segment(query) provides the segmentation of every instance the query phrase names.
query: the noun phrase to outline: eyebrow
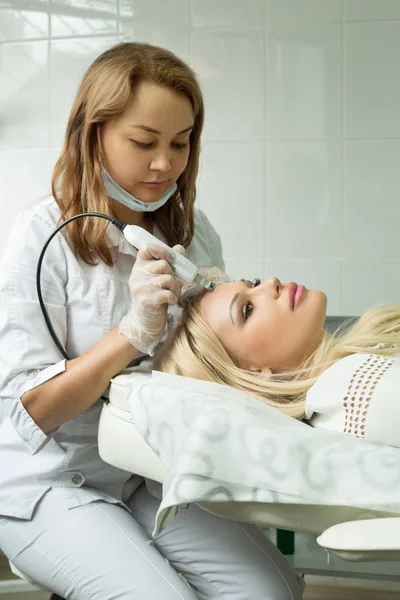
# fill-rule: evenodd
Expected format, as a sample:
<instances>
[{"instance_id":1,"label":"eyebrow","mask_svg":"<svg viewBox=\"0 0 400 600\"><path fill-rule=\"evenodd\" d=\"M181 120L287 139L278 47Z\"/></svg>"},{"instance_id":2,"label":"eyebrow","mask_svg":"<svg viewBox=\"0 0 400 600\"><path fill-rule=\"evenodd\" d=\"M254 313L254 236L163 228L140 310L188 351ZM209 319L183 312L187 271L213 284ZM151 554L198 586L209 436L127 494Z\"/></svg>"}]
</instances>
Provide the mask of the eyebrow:
<instances>
[{"instance_id":1,"label":"eyebrow","mask_svg":"<svg viewBox=\"0 0 400 600\"><path fill-rule=\"evenodd\" d=\"M229 311L231 320L233 325L235 324L233 319L232 310L233 307L235 303L240 295L240 292L237 292L232 299L230 304Z\"/></svg>"},{"instance_id":2,"label":"eyebrow","mask_svg":"<svg viewBox=\"0 0 400 600\"><path fill-rule=\"evenodd\" d=\"M156 135L161 135L161 132L157 130L147 126L143 125L129 125L129 127L138 128L151 133L158 134ZM174 135L180 135L187 132L191 131L194 127L194 125L192 125Z\"/></svg>"},{"instance_id":3,"label":"eyebrow","mask_svg":"<svg viewBox=\"0 0 400 600\"><path fill-rule=\"evenodd\" d=\"M231 320L233 325L235 325L233 318L232 311L232 309L235 303L241 294L241 292L237 292L232 299L229 308L229 312ZM240 281L247 284L247 280L243 279L240 279Z\"/></svg>"}]
</instances>

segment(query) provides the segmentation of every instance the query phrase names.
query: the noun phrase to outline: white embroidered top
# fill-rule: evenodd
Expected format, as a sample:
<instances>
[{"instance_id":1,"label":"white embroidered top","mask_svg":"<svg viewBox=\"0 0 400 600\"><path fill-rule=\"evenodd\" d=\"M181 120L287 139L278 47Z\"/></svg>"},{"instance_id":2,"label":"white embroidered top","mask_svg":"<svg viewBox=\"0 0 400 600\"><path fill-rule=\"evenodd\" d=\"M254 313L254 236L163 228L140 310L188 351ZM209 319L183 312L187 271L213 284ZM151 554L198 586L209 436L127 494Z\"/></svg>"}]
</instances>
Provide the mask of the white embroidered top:
<instances>
[{"instance_id":1,"label":"white embroidered top","mask_svg":"<svg viewBox=\"0 0 400 600\"><path fill-rule=\"evenodd\" d=\"M318 427L345 433L395 446L400 447L400 356L386 357L373 354L361 353L345 357L327 369L308 392L306 402L306 418L313 427Z\"/></svg>"}]
</instances>

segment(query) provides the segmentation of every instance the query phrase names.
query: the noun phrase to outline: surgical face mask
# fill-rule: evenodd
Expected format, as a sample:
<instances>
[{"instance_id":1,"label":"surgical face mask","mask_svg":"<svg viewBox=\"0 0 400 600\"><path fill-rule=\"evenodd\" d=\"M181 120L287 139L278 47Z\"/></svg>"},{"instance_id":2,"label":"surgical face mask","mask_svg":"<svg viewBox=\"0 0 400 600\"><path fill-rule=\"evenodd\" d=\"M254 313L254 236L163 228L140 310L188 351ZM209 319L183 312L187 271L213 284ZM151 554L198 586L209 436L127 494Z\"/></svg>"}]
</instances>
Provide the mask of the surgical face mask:
<instances>
[{"instance_id":1,"label":"surgical face mask","mask_svg":"<svg viewBox=\"0 0 400 600\"><path fill-rule=\"evenodd\" d=\"M153 212L162 207L178 189L176 182L168 189L158 201L154 202L144 202L136 198L116 183L107 171L103 167L103 180L108 195L115 200L132 210L140 212Z\"/></svg>"}]
</instances>

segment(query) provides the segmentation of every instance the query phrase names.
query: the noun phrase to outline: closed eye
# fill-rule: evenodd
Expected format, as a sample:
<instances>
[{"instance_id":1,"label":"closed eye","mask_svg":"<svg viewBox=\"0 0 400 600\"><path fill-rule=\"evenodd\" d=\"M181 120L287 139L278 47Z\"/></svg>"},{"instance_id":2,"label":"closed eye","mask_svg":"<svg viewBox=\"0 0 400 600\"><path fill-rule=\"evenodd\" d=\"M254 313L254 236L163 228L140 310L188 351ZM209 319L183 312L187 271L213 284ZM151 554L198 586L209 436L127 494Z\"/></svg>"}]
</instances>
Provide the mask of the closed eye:
<instances>
[{"instance_id":1,"label":"closed eye","mask_svg":"<svg viewBox=\"0 0 400 600\"><path fill-rule=\"evenodd\" d=\"M142 142L132 139L129 140L138 147L142 149L150 149L155 144L152 142L148 143Z\"/></svg>"},{"instance_id":2,"label":"closed eye","mask_svg":"<svg viewBox=\"0 0 400 600\"><path fill-rule=\"evenodd\" d=\"M188 147L189 145L189 141L182 143L176 143L178 142L172 143L172 147L178 150L181 150Z\"/></svg>"},{"instance_id":3,"label":"closed eye","mask_svg":"<svg viewBox=\"0 0 400 600\"><path fill-rule=\"evenodd\" d=\"M130 141L138 147L145 150L153 148L155 144L156 143L152 142L147 143L138 141L139 140L130 139ZM171 143L171 147L177 150L182 150L188 147L189 145L189 141L182 143L175 142Z\"/></svg>"}]
</instances>

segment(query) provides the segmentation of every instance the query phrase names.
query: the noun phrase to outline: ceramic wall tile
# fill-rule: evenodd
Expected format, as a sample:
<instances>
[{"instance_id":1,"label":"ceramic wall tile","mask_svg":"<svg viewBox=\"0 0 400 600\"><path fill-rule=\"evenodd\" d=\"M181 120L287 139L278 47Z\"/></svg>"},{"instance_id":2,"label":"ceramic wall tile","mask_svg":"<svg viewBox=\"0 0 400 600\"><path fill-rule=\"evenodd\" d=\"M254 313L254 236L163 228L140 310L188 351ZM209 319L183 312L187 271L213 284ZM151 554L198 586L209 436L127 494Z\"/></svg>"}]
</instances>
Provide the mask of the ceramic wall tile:
<instances>
[{"instance_id":1,"label":"ceramic wall tile","mask_svg":"<svg viewBox=\"0 0 400 600\"><path fill-rule=\"evenodd\" d=\"M49 114L48 41L33 41L8 44L0 44L0 148L13 148L17 149L30 148L46 148L49 143Z\"/></svg>"},{"instance_id":2,"label":"ceramic wall tile","mask_svg":"<svg viewBox=\"0 0 400 600\"><path fill-rule=\"evenodd\" d=\"M266 139L277 140L321 139L330 138L337 139L341 138L342 80L342 27L338 24L309 24L292 26L273 31L268 35L267 56L267 74L266 101L268 109L266 125Z\"/></svg>"},{"instance_id":3,"label":"ceramic wall tile","mask_svg":"<svg viewBox=\"0 0 400 600\"><path fill-rule=\"evenodd\" d=\"M342 229L341 143L337 141L272 143L268 145L267 160L267 194L265 216L265 225L268 242L266 257L334 257L341 255L342 243L341 235Z\"/></svg>"},{"instance_id":4,"label":"ceramic wall tile","mask_svg":"<svg viewBox=\"0 0 400 600\"><path fill-rule=\"evenodd\" d=\"M257 278L264 280L264 260L261 258L253 259L255 258L247 259L239 256L235 258L225 257L225 263L226 271L233 279L237 280L242 279L253 280Z\"/></svg>"},{"instance_id":5,"label":"ceramic wall tile","mask_svg":"<svg viewBox=\"0 0 400 600\"><path fill-rule=\"evenodd\" d=\"M360 315L370 308L379 304L392 302L399 303L400 277L400 259L379 259L372 257L369 259L344 259L342 265L341 298L343 314L354 315Z\"/></svg>"},{"instance_id":6,"label":"ceramic wall tile","mask_svg":"<svg viewBox=\"0 0 400 600\"><path fill-rule=\"evenodd\" d=\"M273 28L278 26L296 23L324 23L341 22L342 18L342 8L340 0L266 0L266 26Z\"/></svg>"},{"instance_id":7,"label":"ceramic wall tile","mask_svg":"<svg viewBox=\"0 0 400 600\"><path fill-rule=\"evenodd\" d=\"M146 0L120 0L119 7L119 31L126 41L135 41L148 43L169 49L183 59L187 60L189 56L190 24L190 5L189 0Z\"/></svg>"},{"instance_id":8,"label":"ceramic wall tile","mask_svg":"<svg viewBox=\"0 0 400 600\"><path fill-rule=\"evenodd\" d=\"M49 0L38 0L33 3L28 0L20 0L18 3L12 0L3 0L0 4L0 42L7 41L20 41L36 39L44 39L48 37L49 33Z\"/></svg>"},{"instance_id":9,"label":"ceramic wall tile","mask_svg":"<svg viewBox=\"0 0 400 600\"><path fill-rule=\"evenodd\" d=\"M117 4L115 0L57 0L57 2L51 1L51 33L52 37L69 37L74 38L80 36L97 36L103 34L117 34Z\"/></svg>"},{"instance_id":10,"label":"ceramic wall tile","mask_svg":"<svg viewBox=\"0 0 400 600\"><path fill-rule=\"evenodd\" d=\"M206 103L206 121L204 137L206 142L216 141L231 142L264 140L263 126L265 117L264 108L264 34L258 31L214 32L193 29L192 36L190 64L199 77Z\"/></svg>"},{"instance_id":11,"label":"ceramic wall tile","mask_svg":"<svg viewBox=\"0 0 400 600\"><path fill-rule=\"evenodd\" d=\"M96 57L110 47L118 42L118 38L101 37L99 38L88 38L61 40L53 41L51 45L51 77L50 100L50 112L51 146L56 147L62 146L66 126L71 108L81 80L86 70Z\"/></svg>"},{"instance_id":12,"label":"ceramic wall tile","mask_svg":"<svg viewBox=\"0 0 400 600\"><path fill-rule=\"evenodd\" d=\"M343 17L345 21L367 21L390 20L395 20L400 19L400 3L396 0L343 0Z\"/></svg>"},{"instance_id":13,"label":"ceramic wall tile","mask_svg":"<svg viewBox=\"0 0 400 600\"><path fill-rule=\"evenodd\" d=\"M248 0L244 2L241 0L214 0L191 0L191 10L192 26L195 28L203 28L217 30L239 30L264 29L264 20L265 4L264 0Z\"/></svg>"},{"instance_id":14,"label":"ceramic wall tile","mask_svg":"<svg viewBox=\"0 0 400 600\"><path fill-rule=\"evenodd\" d=\"M400 146L400 139L388 139L382 140L347 140L345 147L345 164L344 211L344 257L349 259L357 257L374 258L382 257L389 258L400 258L400 237L398 232L400 219L400 172L399 168Z\"/></svg>"},{"instance_id":15,"label":"ceramic wall tile","mask_svg":"<svg viewBox=\"0 0 400 600\"><path fill-rule=\"evenodd\" d=\"M21 210L31 207L51 193L51 175L56 159L53 153L46 149L30 149L28 150L6 150L0 151L0 192L2 221L0 225L0 255L5 244L10 227L16 216Z\"/></svg>"},{"instance_id":16,"label":"ceramic wall tile","mask_svg":"<svg viewBox=\"0 0 400 600\"><path fill-rule=\"evenodd\" d=\"M204 146L202 153L198 198L201 209L205 211L207 215L221 236L225 257L235 257L240 256L244 259L258 259L263 256L264 240L263 215L264 205L263 169L264 161L264 148L262 143L249 143L227 144L209 143Z\"/></svg>"},{"instance_id":17,"label":"ceramic wall tile","mask_svg":"<svg viewBox=\"0 0 400 600\"><path fill-rule=\"evenodd\" d=\"M398 75L400 60L400 21L356 23L346 24L344 28L344 135L348 138L367 138L400 137L400 120L398 116L400 100L400 83Z\"/></svg>"}]
</instances>

